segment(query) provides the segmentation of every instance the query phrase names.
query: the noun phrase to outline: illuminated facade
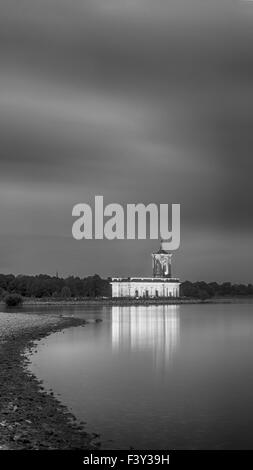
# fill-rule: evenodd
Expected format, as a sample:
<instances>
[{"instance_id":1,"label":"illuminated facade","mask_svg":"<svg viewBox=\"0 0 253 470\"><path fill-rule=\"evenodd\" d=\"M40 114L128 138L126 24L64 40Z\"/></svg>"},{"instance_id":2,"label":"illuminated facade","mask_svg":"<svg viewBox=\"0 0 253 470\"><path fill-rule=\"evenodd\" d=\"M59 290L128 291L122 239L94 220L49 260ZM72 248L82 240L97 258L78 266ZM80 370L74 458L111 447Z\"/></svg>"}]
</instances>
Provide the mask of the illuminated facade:
<instances>
[{"instance_id":1,"label":"illuminated facade","mask_svg":"<svg viewBox=\"0 0 253 470\"><path fill-rule=\"evenodd\" d=\"M111 282L112 288L112 297L146 298L169 297L180 297L180 280L172 277L172 266L171 262L172 258L172 254L163 249L162 243L158 252L152 254L153 268L153 277L142 277L112 278Z\"/></svg>"}]
</instances>

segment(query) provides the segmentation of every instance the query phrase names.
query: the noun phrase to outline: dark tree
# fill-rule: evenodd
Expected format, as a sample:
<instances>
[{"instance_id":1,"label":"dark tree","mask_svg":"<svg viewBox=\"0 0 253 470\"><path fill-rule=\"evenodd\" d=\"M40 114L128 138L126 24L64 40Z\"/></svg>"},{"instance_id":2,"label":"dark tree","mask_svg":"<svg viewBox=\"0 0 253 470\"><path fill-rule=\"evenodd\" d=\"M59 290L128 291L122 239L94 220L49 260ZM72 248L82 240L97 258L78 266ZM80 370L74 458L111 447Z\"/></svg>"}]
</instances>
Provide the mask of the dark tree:
<instances>
[{"instance_id":1,"label":"dark tree","mask_svg":"<svg viewBox=\"0 0 253 470\"><path fill-rule=\"evenodd\" d=\"M6 306L10 307L14 307L18 306L22 304L23 300L22 296L21 296L18 294L10 294L5 297L5 302Z\"/></svg>"}]
</instances>

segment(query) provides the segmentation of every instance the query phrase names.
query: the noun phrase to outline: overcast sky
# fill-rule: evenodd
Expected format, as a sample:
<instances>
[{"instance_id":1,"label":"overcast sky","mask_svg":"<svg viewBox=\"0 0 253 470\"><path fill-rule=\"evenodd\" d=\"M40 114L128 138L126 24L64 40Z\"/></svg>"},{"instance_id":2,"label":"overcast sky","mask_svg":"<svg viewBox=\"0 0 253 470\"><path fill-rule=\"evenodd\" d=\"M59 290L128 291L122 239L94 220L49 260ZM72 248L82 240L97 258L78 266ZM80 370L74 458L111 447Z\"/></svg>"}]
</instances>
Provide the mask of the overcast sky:
<instances>
[{"instance_id":1,"label":"overcast sky","mask_svg":"<svg viewBox=\"0 0 253 470\"><path fill-rule=\"evenodd\" d=\"M95 195L104 195L105 203L180 203L182 244L174 258L174 274L183 279L252 282L253 251L252 246L253 222L252 214L253 88L253 2L231 0L2 0L0 7L0 132L1 141L0 202L0 272L26 273L73 274L130 275L151 274L151 252L159 245L154 241L74 241L71 234L73 219L71 214L73 205L80 202L92 204Z\"/></svg>"}]
</instances>

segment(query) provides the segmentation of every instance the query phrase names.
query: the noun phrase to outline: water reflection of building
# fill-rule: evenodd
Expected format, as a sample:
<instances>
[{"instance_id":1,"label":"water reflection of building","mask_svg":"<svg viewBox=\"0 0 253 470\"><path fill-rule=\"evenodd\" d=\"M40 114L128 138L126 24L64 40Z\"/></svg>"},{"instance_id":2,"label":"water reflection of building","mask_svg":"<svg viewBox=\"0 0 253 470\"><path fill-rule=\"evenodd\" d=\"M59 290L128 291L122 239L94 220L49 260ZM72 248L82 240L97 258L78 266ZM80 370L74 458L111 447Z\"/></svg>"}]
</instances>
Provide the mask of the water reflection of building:
<instances>
[{"instance_id":1,"label":"water reflection of building","mask_svg":"<svg viewBox=\"0 0 253 470\"><path fill-rule=\"evenodd\" d=\"M159 362L168 362L177 346L179 338L179 330L180 326L179 315L179 306L175 305L162 305L154 307L150 306L112 306L112 343L114 348L121 349L127 349L137 351L148 351L152 353L156 363Z\"/></svg>"}]
</instances>

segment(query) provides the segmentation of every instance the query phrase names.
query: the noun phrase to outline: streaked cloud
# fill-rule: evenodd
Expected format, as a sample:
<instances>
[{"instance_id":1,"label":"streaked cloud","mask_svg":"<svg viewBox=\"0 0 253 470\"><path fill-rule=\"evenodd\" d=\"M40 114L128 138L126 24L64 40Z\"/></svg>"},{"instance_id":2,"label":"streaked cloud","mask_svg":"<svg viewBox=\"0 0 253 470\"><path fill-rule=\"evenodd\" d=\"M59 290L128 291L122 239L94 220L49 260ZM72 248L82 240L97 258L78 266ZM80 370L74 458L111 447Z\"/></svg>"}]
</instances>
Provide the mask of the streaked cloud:
<instances>
[{"instance_id":1,"label":"streaked cloud","mask_svg":"<svg viewBox=\"0 0 253 470\"><path fill-rule=\"evenodd\" d=\"M253 100L252 16L243 3L226 0L204 2L199 0L156 0L72 0L23 0L2 0L0 8L0 26L2 37L0 45L0 100L1 168L0 176L1 220L0 236L23 240L15 245L35 249L39 256L26 260L24 270L34 272L40 271L38 260L43 257L44 270L52 271L54 263L64 273L68 273L74 254L79 274L88 274L92 268L90 248L67 240L71 232L71 206L78 202L91 202L95 194L103 194L108 202L155 202L182 203L183 250L178 254L180 276L198 278L198 272L203 278L209 252L207 276L236 280L250 280L251 270L238 260L238 272L232 269L235 251L246 259L253 227L250 213L253 140L252 136ZM140 241L134 245L122 242L116 263L113 259L113 248L104 250L96 271L128 271L130 262L136 275L143 265L147 275L147 260L152 247L148 242L140 249ZM13 243L8 244L4 238L5 262L0 270L19 271L22 265L13 254ZM220 257L220 240L227 241L228 249ZM55 259L45 251L50 236L50 250L55 247ZM61 237L62 257L57 248L57 236ZM194 260L197 253L196 246L202 247L197 264ZM82 267L76 260L78 251L83 260ZM141 259L136 259L136 249Z\"/></svg>"}]
</instances>

